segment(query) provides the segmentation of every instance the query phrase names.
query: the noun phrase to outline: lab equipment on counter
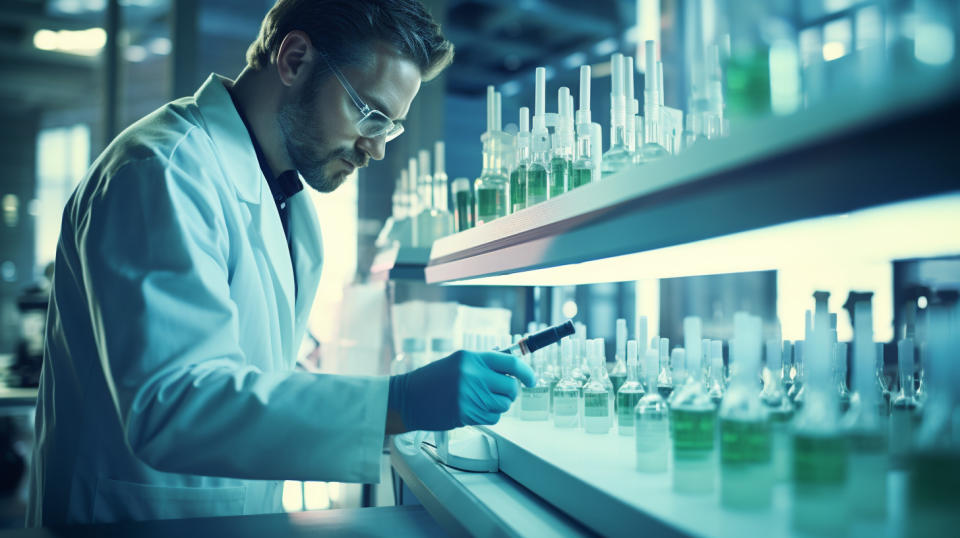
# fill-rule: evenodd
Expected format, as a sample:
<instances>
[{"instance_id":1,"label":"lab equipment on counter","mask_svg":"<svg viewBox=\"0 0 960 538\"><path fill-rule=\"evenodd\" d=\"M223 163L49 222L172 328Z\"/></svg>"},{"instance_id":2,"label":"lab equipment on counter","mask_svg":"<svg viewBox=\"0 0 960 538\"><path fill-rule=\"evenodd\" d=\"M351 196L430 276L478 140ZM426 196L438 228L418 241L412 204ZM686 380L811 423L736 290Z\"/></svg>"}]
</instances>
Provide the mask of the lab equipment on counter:
<instances>
[{"instance_id":1,"label":"lab equipment on counter","mask_svg":"<svg viewBox=\"0 0 960 538\"><path fill-rule=\"evenodd\" d=\"M545 98L545 68L537 67L535 71L535 105L531 135L531 146L532 156L527 168L526 195L526 206L532 206L548 199L550 138L546 123Z\"/></svg>"},{"instance_id":2,"label":"lab equipment on counter","mask_svg":"<svg viewBox=\"0 0 960 538\"><path fill-rule=\"evenodd\" d=\"M614 53L611 57L611 106L610 119L611 125L610 146L602 158L602 176L606 177L615 174L629 165L633 161L626 142L626 101L624 76L633 77L632 73L625 74L625 63L624 56L620 53Z\"/></svg>"},{"instance_id":3,"label":"lab equipment on counter","mask_svg":"<svg viewBox=\"0 0 960 538\"><path fill-rule=\"evenodd\" d=\"M505 164L503 154L507 150L509 135L500 131L500 112L497 106L497 93L492 86L487 86L487 129L481 138L483 146L483 169L480 176L475 183L475 225L480 225L509 214L509 178L503 168Z\"/></svg>"},{"instance_id":4,"label":"lab equipment on counter","mask_svg":"<svg viewBox=\"0 0 960 538\"><path fill-rule=\"evenodd\" d=\"M626 364L627 377L620 385L616 394L615 409L617 416L618 434L625 436L634 436L635 410L636 406L645 393L644 389L639 379L638 346L637 340L631 340L626 343L626 353L627 357Z\"/></svg>"},{"instance_id":5,"label":"lab equipment on counter","mask_svg":"<svg viewBox=\"0 0 960 538\"><path fill-rule=\"evenodd\" d=\"M530 162L530 126L529 109L523 106L519 110L519 130L517 134L516 145L517 150L516 161L516 166L510 174L510 202L512 207L511 212L515 212L524 209L527 204L526 200L527 190L527 172Z\"/></svg>"},{"instance_id":6,"label":"lab equipment on counter","mask_svg":"<svg viewBox=\"0 0 960 538\"><path fill-rule=\"evenodd\" d=\"M715 444L716 406L704 388L700 364L701 322L697 317L686 317L683 323L685 346L685 364L682 384L678 386L668 401L673 442L673 490L679 493L702 494L712 493L715 487L716 448Z\"/></svg>"}]
</instances>

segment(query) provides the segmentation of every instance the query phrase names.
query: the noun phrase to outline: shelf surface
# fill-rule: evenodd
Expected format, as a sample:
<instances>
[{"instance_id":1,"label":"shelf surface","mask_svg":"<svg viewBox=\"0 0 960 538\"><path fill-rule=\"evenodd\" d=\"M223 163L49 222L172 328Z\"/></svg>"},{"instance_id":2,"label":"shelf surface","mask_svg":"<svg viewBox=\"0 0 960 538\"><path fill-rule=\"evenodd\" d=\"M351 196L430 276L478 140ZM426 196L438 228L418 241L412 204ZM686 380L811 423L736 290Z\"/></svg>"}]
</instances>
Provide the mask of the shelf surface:
<instances>
[{"instance_id":1,"label":"shelf surface","mask_svg":"<svg viewBox=\"0 0 960 538\"><path fill-rule=\"evenodd\" d=\"M430 248L392 246L379 250L375 256L370 269L370 281L409 280L424 281L424 271L430 257Z\"/></svg>"},{"instance_id":2,"label":"shelf surface","mask_svg":"<svg viewBox=\"0 0 960 538\"><path fill-rule=\"evenodd\" d=\"M551 422L525 422L512 417L504 417L498 425L480 428L497 437L501 471L570 516L601 535L616 536L636 535L641 532L657 535L686 535L732 537L754 536L781 537L796 535L790 528L792 495L788 484L780 483L774 486L771 509L765 511L747 512L722 509L719 502L719 476L714 493L705 495L681 495L673 492L670 473L648 474L636 472L633 436L619 436L613 428L608 435L589 435L578 429L556 429ZM902 516L897 507L902 506L905 480L901 473L890 473L887 525L855 523L851 531L854 535L877 536L892 534Z\"/></svg>"},{"instance_id":3,"label":"shelf surface","mask_svg":"<svg viewBox=\"0 0 960 538\"><path fill-rule=\"evenodd\" d=\"M917 83L907 89L869 92L837 99L788 117L772 117L745 125L729 137L698 144L681 155L642 166L633 166L613 176L478 227L435 241L425 275L428 283L467 283L471 280L568 265L684 245L743 232L960 191L960 154L954 149L948 129L960 119L960 93L955 79ZM535 278L528 282L490 281L499 284L539 284ZM588 272L579 277L584 282L596 281ZM960 217L942 224L960 227Z\"/></svg>"}]
</instances>

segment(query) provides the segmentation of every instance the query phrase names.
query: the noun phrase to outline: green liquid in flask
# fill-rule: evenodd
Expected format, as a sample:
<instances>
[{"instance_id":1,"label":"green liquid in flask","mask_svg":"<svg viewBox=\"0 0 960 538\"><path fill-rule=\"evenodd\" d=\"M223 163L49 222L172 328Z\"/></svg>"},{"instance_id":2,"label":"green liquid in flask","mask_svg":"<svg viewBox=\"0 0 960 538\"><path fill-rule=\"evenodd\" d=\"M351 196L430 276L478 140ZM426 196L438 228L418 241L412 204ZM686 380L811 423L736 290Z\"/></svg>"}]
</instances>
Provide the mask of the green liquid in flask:
<instances>
[{"instance_id":1,"label":"green liquid in flask","mask_svg":"<svg viewBox=\"0 0 960 538\"><path fill-rule=\"evenodd\" d=\"M792 526L797 530L805 533L834 535L844 533L846 520L844 497L847 477L847 439L839 435L821 435L802 433L795 433L793 441L793 485L794 495L792 509Z\"/></svg>"},{"instance_id":2,"label":"green liquid in flask","mask_svg":"<svg viewBox=\"0 0 960 538\"><path fill-rule=\"evenodd\" d=\"M568 191L590 183L592 179L592 168L573 168L571 173Z\"/></svg>"},{"instance_id":3,"label":"green liquid in flask","mask_svg":"<svg viewBox=\"0 0 960 538\"><path fill-rule=\"evenodd\" d=\"M510 180L510 197L512 208L512 212L518 211L526 207L526 190L527 186L526 179L526 165L521 164L518 168L511 173Z\"/></svg>"},{"instance_id":4,"label":"green liquid in flask","mask_svg":"<svg viewBox=\"0 0 960 538\"><path fill-rule=\"evenodd\" d=\"M534 163L530 165L527 171L527 205L528 207L546 200L548 195L547 172L542 165Z\"/></svg>"},{"instance_id":5,"label":"green liquid in flask","mask_svg":"<svg viewBox=\"0 0 960 538\"><path fill-rule=\"evenodd\" d=\"M506 199L504 189L495 187L491 188L481 188L477 188L477 214L476 216L478 224L489 222L507 214Z\"/></svg>"},{"instance_id":6,"label":"green liquid in flask","mask_svg":"<svg viewBox=\"0 0 960 538\"><path fill-rule=\"evenodd\" d=\"M748 421L725 419L720 422L721 462L721 503L724 507L742 509L762 509L770 506L773 483L772 448L772 435L770 422L766 420Z\"/></svg>"},{"instance_id":7,"label":"green liquid in flask","mask_svg":"<svg viewBox=\"0 0 960 538\"><path fill-rule=\"evenodd\" d=\"M551 172L549 197L552 198L567 191L572 173L572 162L561 157L554 157L551 161Z\"/></svg>"},{"instance_id":8,"label":"green liquid in flask","mask_svg":"<svg viewBox=\"0 0 960 538\"><path fill-rule=\"evenodd\" d=\"M455 210L455 219L457 226L457 231L462 231L472 227L473 206L469 190L456 192L454 196Z\"/></svg>"},{"instance_id":9,"label":"green liquid in flask","mask_svg":"<svg viewBox=\"0 0 960 538\"><path fill-rule=\"evenodd\" d=\"M919 537L938 537L955 535L960 525L960 512L957 508L957 486L960 482L960 454L945 451L925 451L914 453L908 463L909 494L907 511L909 535Z\"/></svg>"},{"instance_id":10,"label":"green liquid in flask","mask_svg":"<svg viewBox=\"0 0 960 538\"><path fill-rule=\"evenodd\" d=\"M714 470L715 461L714 454L714 447L716 420L716 410L710 410L673 408L670 412L670 423L673 439L673 458L674 462L673 485L675 491L682 493L708 493L714 490L715 481Z\"/></svg>"},{"instance_id":11,"label":"green liquid in flask","mask_svg":"<svg viewBox=\"0 0 960 538\"><path fill-rule=\"evenodd\" d=\"M618 427L618 434L626 436L634 434L634 410L640 399L644 396L644 392L634 392L618 392L616 398L616 411Z\"/></svg>"},{"instance_id":12,"label":"green liquid in flask","mask_svg":"<svg viewBox=\"0 0 960 538\"><path fill-rule=\"evenodd\" d=\"M608 433L611 425L610 408L610 399L607 392L593 392L585 390L583 395L584 399L584 428L587 433Z\"/></svg>"}]
</instances>

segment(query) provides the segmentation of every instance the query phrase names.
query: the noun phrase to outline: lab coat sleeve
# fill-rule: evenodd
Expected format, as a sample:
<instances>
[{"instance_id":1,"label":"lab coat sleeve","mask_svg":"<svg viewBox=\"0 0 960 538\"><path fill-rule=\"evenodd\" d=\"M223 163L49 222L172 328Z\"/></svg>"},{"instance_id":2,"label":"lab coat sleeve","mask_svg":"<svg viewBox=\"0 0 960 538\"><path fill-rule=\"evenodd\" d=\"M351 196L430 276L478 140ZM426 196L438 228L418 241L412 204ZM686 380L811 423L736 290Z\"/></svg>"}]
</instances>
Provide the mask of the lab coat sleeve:
<instances>
[{"instance_id":1,"label":"lab coat sleeve","mask_svg":"<svg viewBox=\"0 0 960 538\"><path fill-rule=\"evenodd\" d=\"M126 164L110 176L92 199L76 231L99 356L129 447L141 460L160 471L251 479L290 479L377 483L383 442L388 386L387 378L335 376L293 371L266 371L258 366L281 358L248 357L238 343L238 309L230 294L229 246L220 195L200 169L183 170L159 156Z\"/></svg>"}]
</instances>

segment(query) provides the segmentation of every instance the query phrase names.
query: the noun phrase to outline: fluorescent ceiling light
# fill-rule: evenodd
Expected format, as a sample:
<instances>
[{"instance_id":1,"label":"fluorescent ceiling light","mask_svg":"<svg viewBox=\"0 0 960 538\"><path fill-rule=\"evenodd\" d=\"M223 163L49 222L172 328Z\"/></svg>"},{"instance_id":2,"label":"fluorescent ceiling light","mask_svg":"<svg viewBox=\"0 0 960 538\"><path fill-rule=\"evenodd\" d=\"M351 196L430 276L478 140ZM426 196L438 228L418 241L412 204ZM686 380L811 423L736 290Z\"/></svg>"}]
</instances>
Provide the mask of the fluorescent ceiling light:
<instances>
[{"instance_id":1,"label":"fluorescent ceiling light","mask_svg":"<svg viewBox=\"0 0 960 538\"><path fill-rule=\"evenodd\" d=\"M63 30L55 31L47 29L38 30L33 37L33 43L36 48L42 50L54 51L87 56L96 56L106 43L106 32L101 28L96 27L83 30Z\"/></svg>"}]
</instances>

